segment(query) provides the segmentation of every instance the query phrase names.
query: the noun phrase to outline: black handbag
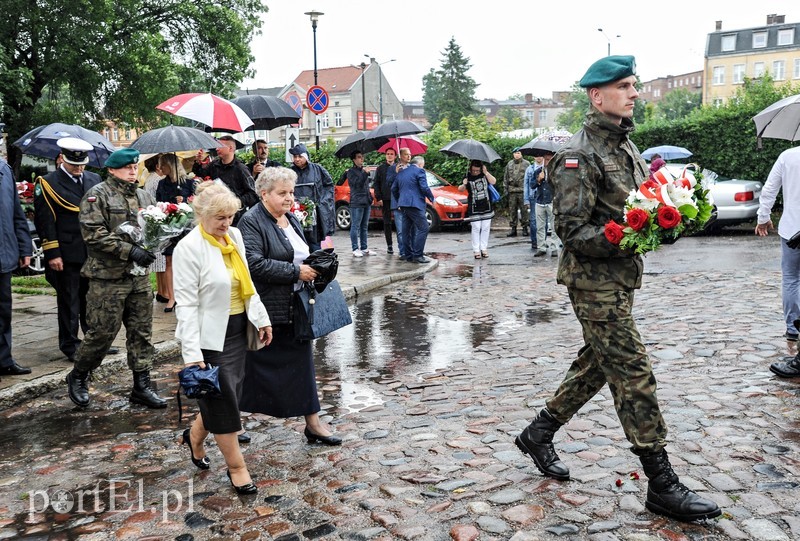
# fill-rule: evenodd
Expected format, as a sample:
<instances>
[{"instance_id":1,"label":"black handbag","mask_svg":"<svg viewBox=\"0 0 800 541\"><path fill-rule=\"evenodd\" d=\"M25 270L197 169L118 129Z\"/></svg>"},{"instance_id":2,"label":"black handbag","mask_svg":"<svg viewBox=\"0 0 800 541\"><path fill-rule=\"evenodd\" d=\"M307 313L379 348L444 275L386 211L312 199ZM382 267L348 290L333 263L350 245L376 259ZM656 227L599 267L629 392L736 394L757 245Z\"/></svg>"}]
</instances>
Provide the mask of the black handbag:
<instances>
[{"instance_id":1,"label":"black handbag","mask_svg":"<svg viewBox=\"0 0 800 541\"><path fill-rule=\"evenodd\" d=\"M333 280L319 293L310 283L304 282L302 288L293 295L293 319L295 338L299 340L310 340L321 337L352 323L352 319L345 298L337 281Z\"/></svg>"},{"instance_id":2,"label":"black handbag","mask_svg":"<svg viewBox=\"0 0 800 541\"><path fill-rule=\"evenodd\" d=\"M179 416L179 422L182 422L182 414L181 391L189 398L215 398L222 395L219 380L219 367L206 363L206 368L202 369L197 365L190 365L181 370L178 374L180 389L176 394Z\"/></svg>"}]
</instances>

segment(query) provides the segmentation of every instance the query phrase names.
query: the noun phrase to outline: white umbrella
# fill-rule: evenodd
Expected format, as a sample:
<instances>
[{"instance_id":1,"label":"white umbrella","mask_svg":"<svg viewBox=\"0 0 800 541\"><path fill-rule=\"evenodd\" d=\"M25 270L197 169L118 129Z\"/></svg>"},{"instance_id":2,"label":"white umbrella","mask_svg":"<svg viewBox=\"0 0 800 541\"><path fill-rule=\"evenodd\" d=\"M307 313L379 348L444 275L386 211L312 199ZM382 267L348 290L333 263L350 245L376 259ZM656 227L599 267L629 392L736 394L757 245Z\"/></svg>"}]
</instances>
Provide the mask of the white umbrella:
<instances>
[{"instance_id":1,"label":"white umbrella","mask_svg":"<svg viewBox=\"0 0 800 541\"><path fill-rule=\"evenodd\" d=\"M769 106L753 117L756 127L756 132L759 149L761 146L761 138L785 139L791 141L800 140L800 93L783 99Z\"/></svg>"}]
</instances>

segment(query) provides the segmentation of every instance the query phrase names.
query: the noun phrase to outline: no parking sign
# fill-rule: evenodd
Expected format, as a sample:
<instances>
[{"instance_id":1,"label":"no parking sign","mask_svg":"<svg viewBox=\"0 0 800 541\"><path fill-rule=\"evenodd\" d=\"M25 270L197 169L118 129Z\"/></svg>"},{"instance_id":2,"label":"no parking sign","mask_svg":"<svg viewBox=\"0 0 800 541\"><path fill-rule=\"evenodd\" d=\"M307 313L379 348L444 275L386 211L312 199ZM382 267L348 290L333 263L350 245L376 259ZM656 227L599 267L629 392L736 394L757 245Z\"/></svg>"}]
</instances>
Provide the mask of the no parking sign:
<instances>
[{"instance_id":1,"label":"no parking sign","mask_svg":"<svg viewBox=\"0 0 800 541\"><path fill-rule=\"evenodd\" d=\"M319 115L327 110L329 102L329 96L326 90L320 86L315 85L310 87L307 93L306 100L307 107L315 114Z\"/></svg>"}]
</instances>

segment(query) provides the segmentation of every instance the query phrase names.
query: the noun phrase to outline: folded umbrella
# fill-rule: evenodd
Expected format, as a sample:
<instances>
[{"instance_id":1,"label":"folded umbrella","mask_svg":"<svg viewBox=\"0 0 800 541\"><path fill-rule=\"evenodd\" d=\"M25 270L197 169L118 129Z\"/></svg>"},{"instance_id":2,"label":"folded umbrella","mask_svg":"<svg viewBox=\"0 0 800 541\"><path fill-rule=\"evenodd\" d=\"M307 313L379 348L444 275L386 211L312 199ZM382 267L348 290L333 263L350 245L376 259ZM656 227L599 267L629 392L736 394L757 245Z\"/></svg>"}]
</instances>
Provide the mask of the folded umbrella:
<instances>
[{"instance_id":1,"label":"folded umbrella","mask_svg":"<svg viewBox=\"0 0 800 541\"><path fill-rule=\"evenodd\" d=\"M210 93L188 93L175 96L157 105L156 109L163 110L180 117L189 119L206 125L210 131L222 131L234 133L243 132L255 123L253 122L241 108L230 101Z\"/></svg>"},{"instance_id":2,"label":"folded umbrella","mask_svg":"<svg viewBox=\"0 0 800 541\"><path fill-rule=\"evenodd\" d=\"M327 248L314 251L302 262L312 267L318 274L314 281L314 287L318 293L324 291L328 284L335 279L338 272L338 257L333 248Z\"/></svg>"},{"instance_id":3,"label":"folded umbrella","mask_svg":"<svg viewBox=\"0 0 800 541\"><path fill-rule=\"evenodd\" d=\"M113 144L109 140L99 133L79 126L61 123L52 123L52 124L40 126L28 132L12 144L20 149L22 153L54 160L62 150L56 143L59 139L66 137L74 137L89 143L93 147L89 154L89 161L88 165L98 168L104 167L104 163L110 154L116 150Z\"/></svg>"},{"instance_id":4,"label":"folded umbrella","mask_svg":"<svg viewBox=\"0 0 800 541\"><path fill-rule=\"evenodd\" d=\"M500 155L488 145L482 142L472 139L459 139L449 143L439 150L446 155L462 157L472 160L478 160L482 162L489 163L500 159Z\"/></svg>"}]
</instances>

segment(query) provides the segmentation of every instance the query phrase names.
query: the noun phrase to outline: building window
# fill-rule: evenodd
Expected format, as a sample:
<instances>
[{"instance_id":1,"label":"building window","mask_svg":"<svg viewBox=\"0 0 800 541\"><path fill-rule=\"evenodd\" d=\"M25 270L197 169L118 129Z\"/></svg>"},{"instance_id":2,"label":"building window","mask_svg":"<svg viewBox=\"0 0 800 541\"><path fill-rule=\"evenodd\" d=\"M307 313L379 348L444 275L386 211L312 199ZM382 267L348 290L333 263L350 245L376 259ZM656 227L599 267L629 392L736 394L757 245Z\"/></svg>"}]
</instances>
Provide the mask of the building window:
<instances>
[{"instance_id":1,"label":"building window","mask_svg":"<svg viewBox=\"0 0 800 541\"><path fill-rule=\"evenodd\" d=\"M661 96L661 89L655 89L653 95L654 93L654 98L656 98Z\"/></svg>"},{"instance_id":2,"label":"building window","mask_svg":"<svg viewBox=\"0 0 800 541\"><path fill-rule=\"evenodd\" d=\"M112 133L112 141L118 141L119 139L119 132L118 128L113 128Z\"/></svg>"},{"instance_id":3,"label":"building window","mask_svg":"<svg viewBox=\"0 0 800 541\"><path fill-rule=\"evenodd\" d=\"M780 80L784 80L786 78L785 67L785 60L773 61L773 77L776 81Z\"/></svg>"},{"instance_id":4,"label":"building window","mask_svg":"<svg viewBox=\"0 0 800 541\"><path fill-rule=\"evenodd\" d=\"M540 123L543 123L547 121L547 110L545 109L540 109L539 112L539 119Z\"/></svg>"},{"instance_id":5,"label":"building window","mask_svg":"<svg viewBox=\"0 0 800 541\"><path fill-rule=\"evenodd\" d=\"M723 104L723 98L719 97L715 98L714 98L712 103L714 107L721 107Z\"/></svg>"},{"instance_id":6,"label":"building window","mask_svg":"<svg viewBox=\"0 0 800 541\"><path fill-rule=\"evenodd\" d=\"M725 66L717 66L713 68L713 76L712 80L714 85L721 85L725 84Z\"/></svg>"},{"instance_id":7,"label":"building window","mask_svg":"<svg viewBox=\"0 0 800 541\"><path fill-rule=\"evenodd\" d=\"M328 115L329 114L325 113L321 115L319 115L321 128L328 128L329 126L329 122Z\"/></svg>"},{"instance_id":8,"label":"building window","mask_svg":"<svg viewBox=\"0 0 800 541\"><path fill-rule=\"evenodd\" d=\"M789 29L783 29L778 31L778 46L787 45L792 45L794 42L794 27Z\"/></svg>"},{"instance_id":9,"label":"building window","mask_svg":"<svg viewBox=\"0 0 800 541\"><path fill-rule=\"evenodd\" d=\"M759 78L763 76L765 72L765 66L764 62L755 62L754 65L754 72L753 74L754 78Z\"/></svg>"},{"instance_id":10,"label":"building window","mask_svg":"<svg viewBox=\"0 0 800 541\"><path fill-rule=\"evenodd\" d=\"M800 58L796 58L795 60L794 58L793 78L798 79L796 78L800 78Z\"/></svg>"},{"instance_id":11,"label":"building window","mask_svg":"<svg viewBox=\"0 0 800 541\"><path fill-rule=\"evenodd\" d=\"M745 64L735 64L733 67L733 84L740 84L744 82L745 72Z\"/></svg>"},{"instance_id":12,"label":"building window","mask_svg":"<svg viewBox=\"0 0 800 541\"><path fill-rule=\"evenodd\" d=\"M752 48L756 49L757 48L765 48L767 45L767 32L754 32L752 40Z\"/></svg>"},{"instance_id":13,"label":"building window","mask_svg":"<svg viewBox=\"0 0 800 541\"><path fill-rule=\"evenodd\" d=\"M721 50L724 52L730 51L734 51L736 46L736 35L735 34L729 35L722 36L721 46Z\"/></svg>"},{"instance_id":14,"label":"building window","mask_svg":"<svg viewBox=\"0 0 800 541\"><path fill-rule=\"evenodd\" d=\"M525 113L526 119L529 125L532 125L534 120L534 111L526 111Z\"/></svg>"},{"instance_id":15,"label":"building window","mask_svg":"<svg viewBox=\"0 0 800 541\"><path fill-rule=\"evenodd\" d=\"M334 115L334 119L335 127L340 128L338 127L342 127L342 117L341 112L335 112Z\"/></svg>"}]
</instances>

